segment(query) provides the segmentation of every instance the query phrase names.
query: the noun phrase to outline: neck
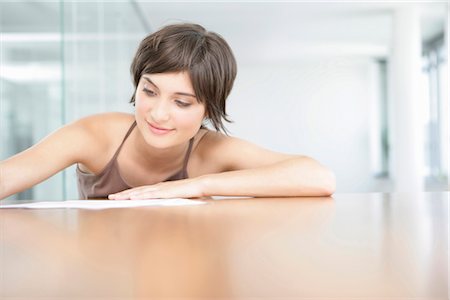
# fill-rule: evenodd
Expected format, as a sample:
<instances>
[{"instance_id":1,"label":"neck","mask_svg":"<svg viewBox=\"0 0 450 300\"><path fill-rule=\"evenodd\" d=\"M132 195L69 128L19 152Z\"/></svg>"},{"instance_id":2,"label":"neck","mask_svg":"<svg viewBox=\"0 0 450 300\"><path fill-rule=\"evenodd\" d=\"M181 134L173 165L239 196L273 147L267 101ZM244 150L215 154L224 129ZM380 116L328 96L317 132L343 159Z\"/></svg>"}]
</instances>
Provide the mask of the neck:
<instances>
[{"instance_id":1,"label":"neck","mask_svg":"<svg viewBox=\"0 0 450 300\"><path fill-rule=\"evenodd\" d=\"M153 147L147 144L143 137L140 133L139 130L135 130L133 135L134 145L134 150L136 157L139 161L143 161L144 164L152 166L152 168L170 168L174 165L179 165L183 161L189 145L189 141L185 143L168 148L161 149Z\"/></svg>"}]
</instances>

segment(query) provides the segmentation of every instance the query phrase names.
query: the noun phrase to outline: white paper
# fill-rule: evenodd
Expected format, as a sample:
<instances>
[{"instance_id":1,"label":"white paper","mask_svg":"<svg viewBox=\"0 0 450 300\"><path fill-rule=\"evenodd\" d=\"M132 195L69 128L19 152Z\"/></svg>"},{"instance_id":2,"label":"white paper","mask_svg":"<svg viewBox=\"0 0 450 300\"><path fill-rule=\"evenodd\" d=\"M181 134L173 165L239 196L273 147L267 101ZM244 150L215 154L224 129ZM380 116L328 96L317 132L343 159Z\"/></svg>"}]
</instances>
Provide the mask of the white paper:
<instances>
[{"instance_id":1,"label":"white paper","mask_svg":"<svg viewBox=\"0 0 450 300\"><path fill-rule=\"evenodd\" d=\"M114 208L139 207L146 206L177 206L194 205L205 204L206 202L196 200L192 200L180 198L174 198L170 199L163 199L141 200L74 200L60 201L38 202L15 204L0 205L0 208L28 208L35 209L46 208L44 209L53 208L71 208L92 209L97 210L101 209Z\"/></svg>"}]
</instances>

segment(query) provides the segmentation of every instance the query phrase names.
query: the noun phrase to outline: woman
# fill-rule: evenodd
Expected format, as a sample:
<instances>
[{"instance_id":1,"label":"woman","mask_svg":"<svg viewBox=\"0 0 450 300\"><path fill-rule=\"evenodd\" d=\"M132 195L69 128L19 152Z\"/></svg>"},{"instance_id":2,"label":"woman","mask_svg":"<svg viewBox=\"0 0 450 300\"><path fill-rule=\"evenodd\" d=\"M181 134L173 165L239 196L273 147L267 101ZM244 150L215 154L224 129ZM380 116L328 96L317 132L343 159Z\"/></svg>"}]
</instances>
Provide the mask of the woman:
<instances>
[{"instance_id":1,"label":"woman","mask_svg":"<svg viewBox=\"0 0 450 300\"><path fill-rule=\"evenodd\" d=\"M117 113L99 114L81 119L58 130L34 146L0 163L0 198L25 190L73 164L77 164L78 185L81 198L135 199L184 197L189 198L217 195L228 196L328 196L334 192L335 182L333 173L311 158L303 156L278 153L261 148L246 141L220 133L225 130L223 120L228 121L224 103L232 88L237 69L232 51L222 37L196 24L176 24L167 26L145 38L140 44L131 66L135 90L130 102L135 106L135 114ZM203 122L210 122L217 131L207 130Z\"/></svg>"}]
</instances>

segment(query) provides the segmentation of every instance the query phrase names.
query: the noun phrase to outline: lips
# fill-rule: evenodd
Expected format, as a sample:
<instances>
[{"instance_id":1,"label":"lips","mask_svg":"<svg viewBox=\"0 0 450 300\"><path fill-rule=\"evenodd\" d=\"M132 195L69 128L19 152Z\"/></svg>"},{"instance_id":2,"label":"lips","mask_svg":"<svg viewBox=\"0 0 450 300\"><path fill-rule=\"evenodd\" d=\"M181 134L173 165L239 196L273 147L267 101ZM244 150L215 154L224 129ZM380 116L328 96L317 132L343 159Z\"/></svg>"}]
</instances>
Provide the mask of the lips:
<instances>
[{"instance_id":1,"label":"lips","mask_svg":"<svg viewBox=\"0 0 450 300\"><path fill-rule=\"evenodd\" d=\"M172 131L173 131L173 129L169 129L167 128L161 127L155 124L147 122L149 128L151 132L157 135L163 135L168 133Z\"/></svg>"}]
</instances>

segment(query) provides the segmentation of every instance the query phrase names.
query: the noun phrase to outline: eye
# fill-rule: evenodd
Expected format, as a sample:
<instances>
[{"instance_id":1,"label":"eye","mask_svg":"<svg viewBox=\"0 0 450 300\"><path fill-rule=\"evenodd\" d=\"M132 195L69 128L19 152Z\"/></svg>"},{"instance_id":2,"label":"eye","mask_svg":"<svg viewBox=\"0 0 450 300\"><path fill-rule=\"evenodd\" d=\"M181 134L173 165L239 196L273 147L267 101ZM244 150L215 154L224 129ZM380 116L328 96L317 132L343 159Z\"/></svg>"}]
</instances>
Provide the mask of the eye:
<instances>
[{"instance_id":1,"label":"eye","mask_svg":"<svg viewBox=\"0 0 450 300\"><path fill-rule=\"evenodd\" d=\"M179 100L175 100L175 102L179 107L184 108L189 107L191 104L190 103Z\"/></svg>"},{"instance_id":2,"label":"eye","mask_svg":"<svg viewBox=\"0 0 450 300\"><path fill-rule=\"evenodd\" d=\"M143 90L148 96L155 96L156 94L155 92L151 90L144 87Z\"/></svg>"}]
</instances>

